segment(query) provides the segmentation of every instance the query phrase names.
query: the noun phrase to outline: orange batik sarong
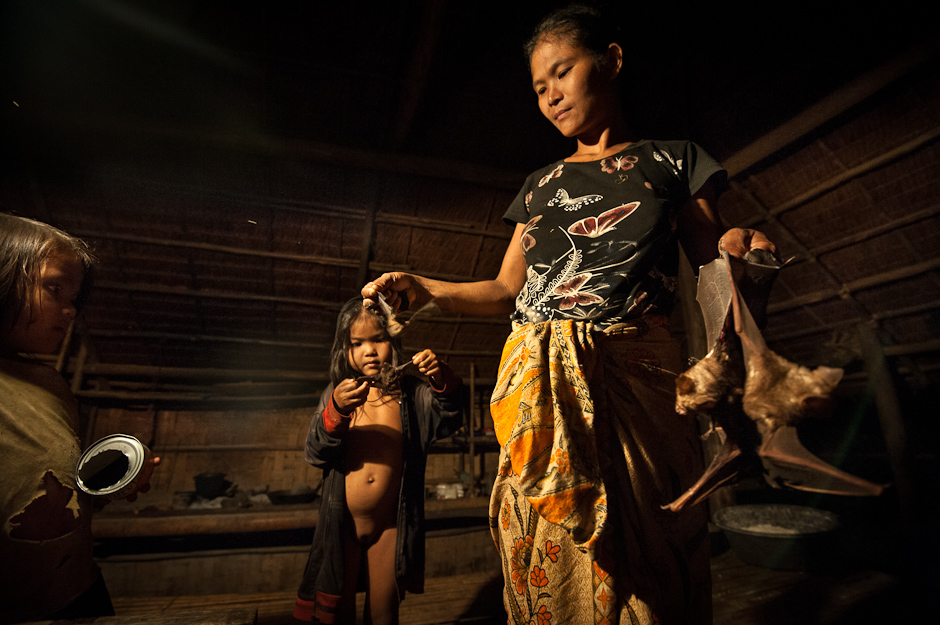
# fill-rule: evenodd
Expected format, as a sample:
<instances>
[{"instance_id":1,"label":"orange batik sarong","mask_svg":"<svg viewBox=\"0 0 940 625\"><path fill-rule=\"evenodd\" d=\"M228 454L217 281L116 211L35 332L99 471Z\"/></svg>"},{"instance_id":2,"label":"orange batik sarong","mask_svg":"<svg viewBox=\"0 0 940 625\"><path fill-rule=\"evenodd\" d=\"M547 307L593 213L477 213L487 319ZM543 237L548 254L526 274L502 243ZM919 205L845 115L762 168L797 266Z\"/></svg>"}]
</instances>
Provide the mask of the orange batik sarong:
<instances>
[{"instance_id":1,"label":"orange batik sarong","mask_svg":"<svg viewBox=\"0 0 940 625\"><path fill-rule=\"evenodd\" d=\"M678 348L668 332L665 318L656 317L599 333L587 322L553 321L519 327L507 338L490 407L501 447L500 465L491 500L490 525L501 556L505 579L504 600L510 623L572 623L705 624L711 621L708 535L704 506L677 513L660 508L686 490L703 471L695 422L674 412L676 372L679 368Z\"/></svg>"}]
</instances>

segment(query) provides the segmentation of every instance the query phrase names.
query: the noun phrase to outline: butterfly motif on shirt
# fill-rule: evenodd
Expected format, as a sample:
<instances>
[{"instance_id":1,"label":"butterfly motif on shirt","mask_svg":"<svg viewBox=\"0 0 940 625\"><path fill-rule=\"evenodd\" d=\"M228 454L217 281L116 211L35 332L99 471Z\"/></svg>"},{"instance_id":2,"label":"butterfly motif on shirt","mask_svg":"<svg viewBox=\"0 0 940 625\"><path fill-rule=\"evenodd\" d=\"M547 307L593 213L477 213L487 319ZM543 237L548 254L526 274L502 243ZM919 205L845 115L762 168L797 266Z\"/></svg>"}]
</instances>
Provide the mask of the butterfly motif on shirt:
<instances>
[{"instance_id":1,"label":"butterfly motif on shirt","mask_svg":"<svg viewBox=\"0 0 940 625\"><path fill-rule=\"evenodd\" d=\"M569 226L567 230L570 234L595 238L599 237L615 229L615 225L631 214L640 204L640 202L631 202L604 212L597 216L593 216L582 219Z\"/></svg>"},{"instance_id":2,"label":"butterfly motif on shirt","mask_svg":"<svg viewBox=\"0 0 940 625\"><path fill-rule=\"evenodd\" d=\"M558 206L562 207L565 211L574 211L593 203L603 199L603 195L591 194L574 198L571 198L565 189L559 188L554 198L547 202L547 206L553 207Z\"/></svg>"},{"instance_id":3,"label":"butterfly motif on shirt","mask_svg":"<svg viewBox=\"0 0 940 625\"><path fill-rule=\"evenodd\" d=\"M634 164L638 161L638 157L631 155L626 156L609 157L602 160L600 163L601 170L605 173L611 174L616 172L619 170L626 171L633 168Z\"/></svg>"},{"instance_id":4,"label":"butterfly motif on shirt","mask_svg":"<svg viewBox=\"0 0 940 625\"><path fill-rule=\"evenodd\" d=\"M537 186L541 187L548 183L551 179L559 177L561 174L565 163L561 163L551 172L542 177L539 182Z\"/></svg>"},{"instance_id":5,"label":"butterfly motif on shirt","mask_svg":"<svg viewBox=\"0 0 940 625\"><path fill-rule=\"evenodd\" d=\"M589 272L584 272L576 275L567 281L555 287L552 292L556 298L561 298L559 305L559 310L569 310L579 305L589 305L604 302L601 297L589 291L580 291L586 282L591 279L593 274Z\"/></svg>"},{"instance_id":6,"label":"butterfly motif on shirt","mask_svg":"<svg viewBox=\"0 0 940 625\"><path fill-rule=\"evenodd\" d=\"M673 173L674 175L678 176L680 171L683 169L683 159L674 159L670 154L658 151L654 151L653 156L655 161L662 162L668 161L671 164Z\"/></svg>"},{"instance_id":7,"label":"butterfly motif on shirt","mask_svg":"<svg viewBox=\"0 0 940 625\"><path fill-rule=\"evenodd\" d=\"M537 215L528 221L523 230L520 240L520 244L524 253L533 247L536 243L535 239L529 232L539 229L535 225L542 217L542 215Z\"/></svg>"}]
</instances>

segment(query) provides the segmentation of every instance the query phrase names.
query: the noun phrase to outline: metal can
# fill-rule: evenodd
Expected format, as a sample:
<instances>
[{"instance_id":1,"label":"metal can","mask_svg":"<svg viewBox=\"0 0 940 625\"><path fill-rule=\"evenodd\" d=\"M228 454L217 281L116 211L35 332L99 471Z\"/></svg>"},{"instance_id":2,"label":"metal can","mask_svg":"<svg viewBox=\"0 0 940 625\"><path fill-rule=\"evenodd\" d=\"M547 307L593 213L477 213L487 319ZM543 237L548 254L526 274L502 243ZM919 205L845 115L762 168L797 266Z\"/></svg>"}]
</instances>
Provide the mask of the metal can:
<instances>
[{"instance_id":1,"label":"metal can","mask_svg":"<svg viewBox=\"0 0 940 625\"><path fill-rule=\"evenodd\" d=\"M77 486L88 494L105 497L110 500L122 499L134 493L148 481L153 471L152 452L135 437L122 434L114 434L101 439L89 447L81 456L76 466L75 474Z\"/></svg>"}]
</instances>

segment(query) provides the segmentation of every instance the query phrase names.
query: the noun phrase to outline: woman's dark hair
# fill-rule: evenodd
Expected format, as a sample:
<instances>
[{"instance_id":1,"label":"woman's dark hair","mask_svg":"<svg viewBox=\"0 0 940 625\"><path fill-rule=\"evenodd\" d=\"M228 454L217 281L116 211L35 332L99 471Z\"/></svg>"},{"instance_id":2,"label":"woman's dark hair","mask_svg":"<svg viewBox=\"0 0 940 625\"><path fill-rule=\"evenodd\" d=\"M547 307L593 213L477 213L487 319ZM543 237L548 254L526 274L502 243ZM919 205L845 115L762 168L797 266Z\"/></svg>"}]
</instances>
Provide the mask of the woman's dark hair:
<instances>
[{"instance_id":1,"label":"woman's dark hair","mask_svg":"<svg viewBox=\"0 0 940 625\"><path fill-rule=\"evenodd\" d=\"M73 254L81 263L83 270L83 282L74 306L80 311L92 287L93 268L97 261L93 253L85 242L45 223L26 218L0 213L0 332L6 333L14 326L27 305L30 295L39 285L42 263L55 253Z\"/></svg>"},{"instance_id":2,"label":"woman's dark hair","mask_svg":"<svg viewBox=\"0 0 940 625\"><path fill-rule=\"evenodd\" d=\"M389 335L388 330L388 319L374 309L363 305L363 299L359 297L347 301L338 314L334 341L330 357L330 378L334 386L346 379L359 377L360 373L352 368L349 363L349 353L351 346L350 331L353 324L363 316L373 319L389 341L392 349L392 366L398 366L402 361L402 349L400 339Z\"/></svg>"},{"instance_id":3,"label":"woman's dark hair","mask_svg":"<svg viewBox=\"0 0 940 625\"><path fill-rule=\"evenodd\" d=\"M575 3L552 11L539 22L524 45L525 60L528 65L536 46L543 40L557 38L564 40L570 44L582 47L590 52L598 64L602 64L610 44L619 41L619 28L616 21L595 6Z\"/></svg>"}]
</instances>

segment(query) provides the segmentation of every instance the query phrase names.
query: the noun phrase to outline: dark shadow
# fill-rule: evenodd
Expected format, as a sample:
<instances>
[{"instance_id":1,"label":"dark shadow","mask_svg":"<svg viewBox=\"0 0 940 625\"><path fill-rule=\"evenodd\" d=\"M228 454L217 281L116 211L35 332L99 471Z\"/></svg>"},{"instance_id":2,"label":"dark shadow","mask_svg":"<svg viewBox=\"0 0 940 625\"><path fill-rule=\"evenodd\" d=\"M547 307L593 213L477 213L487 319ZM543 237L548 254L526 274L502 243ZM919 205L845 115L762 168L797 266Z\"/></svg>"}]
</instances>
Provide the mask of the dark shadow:
<instances>
[{"instance_id":1,"label":"dark shadow","mask_svg":"<svg viewBox=\"0 0 940 625\"><path fill-rule=\"evenodd\" d=\"M504 625L507 621L507 616L503 606L502 594L503 586L503 578L501 574L497 574L479 590L471 605L460 617L460 624L487 625Z\"/></svg>"}]
</instances>

